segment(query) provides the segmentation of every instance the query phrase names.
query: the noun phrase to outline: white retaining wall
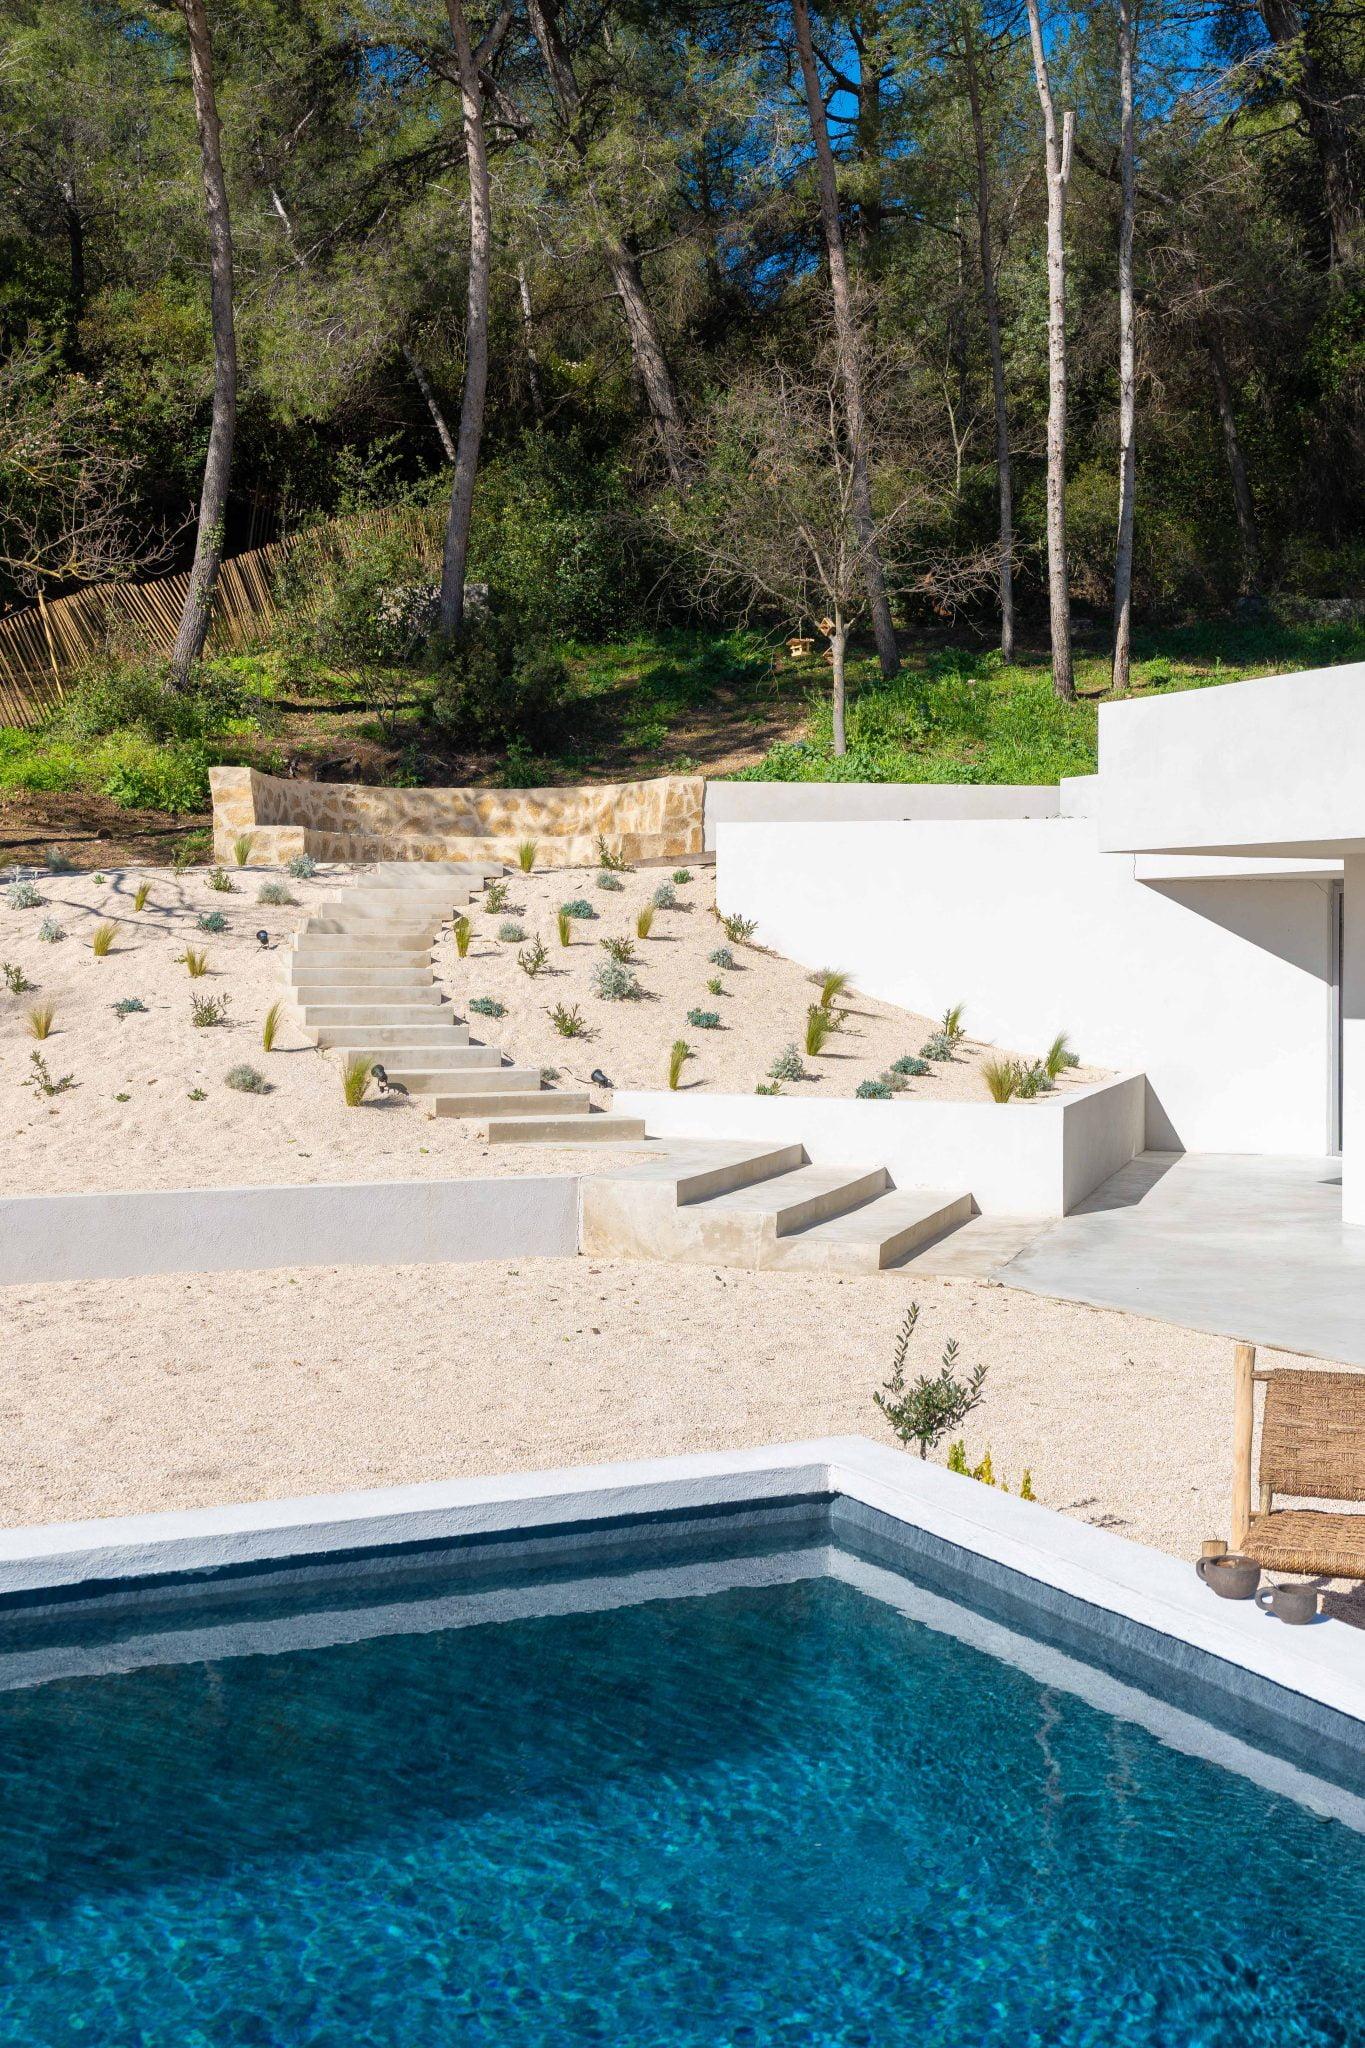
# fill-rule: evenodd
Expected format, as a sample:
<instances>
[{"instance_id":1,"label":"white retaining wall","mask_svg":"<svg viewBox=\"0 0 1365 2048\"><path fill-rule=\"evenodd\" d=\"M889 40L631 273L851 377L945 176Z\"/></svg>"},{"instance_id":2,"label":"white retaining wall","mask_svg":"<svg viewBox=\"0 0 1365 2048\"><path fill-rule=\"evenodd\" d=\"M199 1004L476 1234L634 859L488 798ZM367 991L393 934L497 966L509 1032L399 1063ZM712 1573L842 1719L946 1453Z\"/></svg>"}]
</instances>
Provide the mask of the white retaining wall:
<instances>
[{"instance_id":1,"label":"white retaining wall","mask_svg":"<svg viewBox=\"0 0 1365 2048\"><path fill-rule=\"evenodd\" d=\"M700 1091L617 1091L614 1105L621 1113L644 1117L649 1136L737 1139L776 1144L801 1142L814 1164L887 1167L897 1187L970 1192L982 1214L1061 1216L1144 1148L1144 1077L1135 1073L1059 1098L1012 1104L876 1101L794 1095L777 1097L707 1094Z\"/></svg>"},{"instance_id":2,"label":"white retaining wall","mask_svg":"<svg viewBox=\"0 0 1365 2048\"><path fill-rule=\"evenodd\" d=\"M264 1269L290 1266L437 1263L530 1256L576 1256L578 1240L578 1182L574 1176L512 1177L468 1180L243 1187L0 1198L0 1284L59 1282L165 1273Z\"/></svg>"},{"instance_id":3,"label":"white retaining wall","mask_svg":"<svg viewBox=\"0 0 1365 2048\"><path fill-rule=\"evenodd\" d=\"M704 847L714 850L718 826L736 822L781 822L794 823L1035 817L1058 816L1063 791L1056 785L975 785L842 783L774 783L707 781L704 804Z\"/></svg>"},{"instance_id":4,"label":"white retaining wall","mask_svg":"<svg viewBox=\"0 0 1365 2048\"><path fill-rule=\"evenodd\" d=\"M758 919L758 940L812 967L843 967L867 993L932 1016L963 1000L972 1035L1039 1054L1063 1028L1086 1060L1118 1070L1142 1069L1148 1077L1147 1143L1153 1147L1313 1155L1329 1147L1333 959L1328 877L1136 880L1132 855L1100 853L1094 818L722 825L718 834L717 888L720 906Z\"/></svg>"}]
</instances>

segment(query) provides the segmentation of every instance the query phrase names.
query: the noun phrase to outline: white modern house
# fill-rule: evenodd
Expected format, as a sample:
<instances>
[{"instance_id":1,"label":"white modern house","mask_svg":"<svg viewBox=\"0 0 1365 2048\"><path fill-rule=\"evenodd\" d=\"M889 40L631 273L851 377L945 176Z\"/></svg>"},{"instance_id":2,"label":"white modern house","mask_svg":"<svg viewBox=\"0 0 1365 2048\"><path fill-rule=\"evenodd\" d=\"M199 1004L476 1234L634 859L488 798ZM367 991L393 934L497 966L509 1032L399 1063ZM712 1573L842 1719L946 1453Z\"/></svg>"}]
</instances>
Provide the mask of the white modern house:
<instances>
[{"instance_id":1,"label":"white modern house","mask_svg":"<svg viewBox=\"0 0 1365 2048\"><path fill-rule=\"evenodd\" d=\"M1145 1076L1145 1109L1135 1148L1308 1157L1342 1154L1343 1220L1365 1225L1365 663L1115 704L1100 711L1099 774L1052 788L713 784L707 790L707 833L717 852L719 903L757 919L759 940L809 964L843 966L868 993L931 1015L962 1000L973 1035L1039 1051L1063 1028L1087 1061ZM704 1111L679 1103L672 1127Z\"/></svg>"}]
</instances>

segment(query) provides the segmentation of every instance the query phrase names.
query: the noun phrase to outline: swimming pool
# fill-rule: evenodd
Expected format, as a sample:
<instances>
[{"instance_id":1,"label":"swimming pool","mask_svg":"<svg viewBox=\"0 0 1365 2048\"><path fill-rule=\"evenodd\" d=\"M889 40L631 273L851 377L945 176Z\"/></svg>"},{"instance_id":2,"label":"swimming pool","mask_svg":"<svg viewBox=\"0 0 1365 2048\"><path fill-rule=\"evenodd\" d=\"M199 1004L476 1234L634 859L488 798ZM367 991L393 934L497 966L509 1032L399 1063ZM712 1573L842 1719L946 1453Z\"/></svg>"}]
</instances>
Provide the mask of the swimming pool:
<instances>
[{"instance_id":1,"label":"swimming pool","mask_svg":"<svg viewBox=\"0 0 1365 2048\"><path fill-rule=\"evenodd\" d=\"M1365 1802L1001 1620L922 1567L907 1575L818 1500L702 1528L622 1527L609 1546L516 1562L443 1548L14 1609L0 1623L0 2043L279 2048L552 2048L580 2042L647 2048L854 2048L1016 2048L1031 2042L1110 2048L1300 2048L1365 2040Z\"/></svg>"}]
</instances>

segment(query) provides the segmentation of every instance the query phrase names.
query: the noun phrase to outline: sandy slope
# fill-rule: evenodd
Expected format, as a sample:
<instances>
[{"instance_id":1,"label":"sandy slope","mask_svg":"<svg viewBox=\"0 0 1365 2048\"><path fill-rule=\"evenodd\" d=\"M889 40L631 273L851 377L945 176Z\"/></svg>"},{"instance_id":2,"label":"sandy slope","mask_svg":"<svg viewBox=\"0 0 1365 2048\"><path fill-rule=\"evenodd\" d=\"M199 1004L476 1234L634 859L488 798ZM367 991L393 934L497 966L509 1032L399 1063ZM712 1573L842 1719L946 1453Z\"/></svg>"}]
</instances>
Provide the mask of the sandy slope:
<instances>
[{"instance_id":1,"label":"sandy slope","mask_svg":"<svg viewBox=\"0 0 1365 2048\"><path fill-rule=\"evenodd\" d=\"M4 1290L8 1368L0 1385L0 1521L14 1524L788 1440L848 1430L890 1440L870 1395L885 1377L897 1326L911 1297L924 1306L913 1355L918 1369L933 1370L946 1336L958 1337L964 1364L987 1361L986 1397L965 1431L974 1458L987 1446L1014 1489L1026 1464L1044 1504L1186 1555L1225 1526L1230 1478L1231 1344L1214 1337L968 1282L890 1275L865 1280L577 1261L170 1277Z\"/></svg>"},{"instance_id":2,"label":"sandy slope","mask_svg":"<svg viewBox=\"0 0 1365 2048\"><path fill-rule=\"evenodd\" d=\"M479 1143L472 1125L428 1118L419 1101L344 1107L336 1060L323 1057L287 1022L270 1056L260 1049L261 1018L283 990L287 940L313 907L356 879L346 872L290 884L296 907L260 907L256 891L278 873L233 870L233 893L211 891L205 871L150 870L41 879L42 907L11 909L0 885L0 960L20 969L35 989L15 995L0 985L0 1193L565 1171L621 1154ZM686 1085L750 1091L784 1043L800 1035L813 988L797 963L736 945L737 972L723 974L724 995L707 994L708 954L726 941L713 915L711 873L702 869L677 893L692 909L659 912L651 938L638 946L642 1001L606 1002L591 991L603 933L633 933L636 911L664 878L657 870L624 876L619 894L596 890L591 872L557 872L512 880L507 913L474 906L470 957L460 963L448 932L438 946L438 969L461 1009L469 995L494 995L508 1015L475 1031L527 1065L556 1068L570 1087L601 1067L615 1085L661 1085L668 1046L682 1034L697 1048ZM852 1094L858 1081L923 1043L930 1022L855 995L847 999L848 1021L790 1093ZM980 1046L968 1041L958 1059L911 1085L910 1098L981 1098ZM550 972L529 978L496 932L510 917L551 946ZM600 916L574 924L575 944L559 948L552 912L563 900L583 896ZM557 1037L546 1012L555 1003L578 1004L595 1035L586 1040ZM227 997L227 1026L201 1029L191 1023L191 993ZM242 1062L258 1067L271 1084L268 1095L239 1094L225 1087L226 1072ZM54 1033L38 1047L25 1028L30 1005L55 1004ZM48 1098L31 1087L35 1049L55 1082L70 1074L72 1087ZM192 983L181 958L188 944L208 950L211 971ZM105 919L118 927L112 953L98 960L89 936ZM685 1018L695 1005L716 1009L725 1028L698 1031ZM229 922L221 936L199 932L198 916L220 910ZM147 1011L118 1019L113 1004L136 995ZM54 945L36 936L48 916L67 934ZM136 884L147 878L151 893L141 914L133 909Z\"/></svg>"}]
</instances>

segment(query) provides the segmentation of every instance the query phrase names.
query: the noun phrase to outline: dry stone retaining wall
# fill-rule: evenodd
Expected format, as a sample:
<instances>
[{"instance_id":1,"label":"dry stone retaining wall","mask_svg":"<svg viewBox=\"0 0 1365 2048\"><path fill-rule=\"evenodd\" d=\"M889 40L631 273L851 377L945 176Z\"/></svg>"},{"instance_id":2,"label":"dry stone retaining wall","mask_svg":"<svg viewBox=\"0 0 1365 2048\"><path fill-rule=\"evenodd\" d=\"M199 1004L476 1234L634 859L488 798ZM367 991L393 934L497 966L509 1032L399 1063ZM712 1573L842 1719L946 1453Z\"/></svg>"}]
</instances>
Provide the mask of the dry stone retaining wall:
<instances>
[{"instance_id":1,"label":"dry stone retaining wall","mask_svg":"<svg viewBox=\"0 0 1365 2048\"><path fill-rule=\"evenodd\" d=\"M626 783L518 790L437 788L393 789L276 778L245 767L211 768L215 857L227 861L239 834L253 834L253 858L277 863L304 852L324 861L492 859L514 862L520 842L536 840L539 866L583 866L596 859L598 837L632 861L696 858L703 849L704 779L678 775Z\"/></svg>"}]
</instances>

